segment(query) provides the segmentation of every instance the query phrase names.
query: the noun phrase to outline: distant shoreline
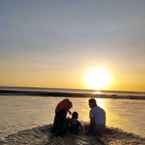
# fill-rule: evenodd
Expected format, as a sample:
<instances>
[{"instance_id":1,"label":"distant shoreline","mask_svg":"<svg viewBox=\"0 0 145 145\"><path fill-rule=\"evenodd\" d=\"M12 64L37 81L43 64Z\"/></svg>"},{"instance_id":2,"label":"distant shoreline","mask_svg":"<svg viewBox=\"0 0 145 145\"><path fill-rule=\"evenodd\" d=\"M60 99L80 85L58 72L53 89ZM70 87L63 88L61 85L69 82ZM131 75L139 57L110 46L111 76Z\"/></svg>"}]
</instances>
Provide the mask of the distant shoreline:
<instances>
[{"instance_id":1,"label":"distant shoreline","mask_svg":"<svg viewBox=\"0 0 145 145\"><path fill-rule=\"evenodd\" d=\"M76 91L91 92L95 92L99 91L97 92L112 93L130 93L141 94L145 94L145 91L137 91L123 90L101 90L87 89L81 89L67 88L47 88L43 87L45 88L41 87L27 87L19 86L21 87L17 86L0 86L0 90L43 90L41 91L46 90L55 90L53 91L58 90L65 91L69 90L72 91Z\"/></svg>"},{"instance_id":2,"label":"distant shoreline","mask_svg":"<svg viewBox=\"0 0 145 145\"><path fill-rule=\"evenodd\" d=\"M99 93L99 91L95 93L95 91L87 90L68 89L50 89L32 88L14 87L0 87L0 95L25 95L38 96L45 97L52 96L67 97L65 96L72 97L90 97L103 98L120 99L132 99L141 100L145 100L145 93L144 95L140 95L137 93L138 95L121 95L121 93L119 92L114 91L110 92L111 91L106 92L102 91ZM122 93L126 94L125 93L125 92Z\"/></svg>"}]
</instances>

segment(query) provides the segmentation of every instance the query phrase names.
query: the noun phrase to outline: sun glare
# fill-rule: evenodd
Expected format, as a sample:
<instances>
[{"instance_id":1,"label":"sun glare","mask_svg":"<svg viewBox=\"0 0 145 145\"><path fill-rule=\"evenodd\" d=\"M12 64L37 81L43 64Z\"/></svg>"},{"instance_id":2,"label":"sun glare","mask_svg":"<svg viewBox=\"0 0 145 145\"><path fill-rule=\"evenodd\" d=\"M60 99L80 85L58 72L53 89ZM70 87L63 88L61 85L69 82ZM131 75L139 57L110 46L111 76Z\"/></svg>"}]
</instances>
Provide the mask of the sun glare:
<instances>
[{"instance_id":1,"label":"sun glare","mask_svg":"<svg viewBox=\"0 0 145 145\"><path fill-rule=\"evenodd\" d=\"M111 81L111 76L107 69L103 68L104 67L100 67L98 68L94 68L88 69L88 70L85 75L84 77L85 81L85 83L88 89L105 89L110 85Z\"/></svg>"}]
</instances>

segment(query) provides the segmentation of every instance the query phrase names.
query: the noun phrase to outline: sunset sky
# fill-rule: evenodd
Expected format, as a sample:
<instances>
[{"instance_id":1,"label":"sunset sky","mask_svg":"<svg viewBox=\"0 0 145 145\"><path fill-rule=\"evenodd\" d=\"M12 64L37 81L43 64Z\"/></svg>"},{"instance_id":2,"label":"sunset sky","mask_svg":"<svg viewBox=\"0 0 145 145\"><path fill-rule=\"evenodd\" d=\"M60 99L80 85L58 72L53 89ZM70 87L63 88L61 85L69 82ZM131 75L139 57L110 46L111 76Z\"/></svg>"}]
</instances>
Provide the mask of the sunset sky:
<instances>
[{"instance_id":1,"label":"sunset sky","mask_svg":"<svg viewBox=\"0 0 145 145\"><path fill-rule=\"evenodd\" d=\"M103 67L109 72L111 79L108 86L102 89L113 90L145 91L145 0L0 0L0 86L17 86L40 87L67 88L90 89L84 80L87 72L91 68ZM99 76L103 78L105 76Z\"/></svg>"}]
</instances>

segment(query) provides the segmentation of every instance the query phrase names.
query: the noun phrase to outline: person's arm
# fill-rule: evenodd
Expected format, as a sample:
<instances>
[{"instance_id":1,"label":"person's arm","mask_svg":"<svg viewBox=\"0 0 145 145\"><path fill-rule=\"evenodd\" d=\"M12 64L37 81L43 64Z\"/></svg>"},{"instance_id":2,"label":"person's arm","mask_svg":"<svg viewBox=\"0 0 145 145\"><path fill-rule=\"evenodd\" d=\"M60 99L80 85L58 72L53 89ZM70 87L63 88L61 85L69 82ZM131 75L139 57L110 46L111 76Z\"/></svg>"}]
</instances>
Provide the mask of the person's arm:
<instances>
[{"instance_id":1,"label":"person's arm","mask_svg":"<svg viewBox=\"0 0 145 145\"><path fill-rule=\"evenodd\" d=\"M78 126L80 131L82 132L83 130L83 126L79 120L78 122Z\"/></svg>"},{"instance_id":2,"label":"person's arm","mask_svg":"<svg viewBox=\"0 0 145 145\"><path fill-rule=\"evenodd\" d=\"M89 118L90 116L90 126L94 126L95 122L95 118L92 112L90 110Z\"/></svg>"},{"instance_id":3,"label":"person's arm","mask_svg":"<svg viewBox=\"0 0 145 145\"><path fill-rule=\"evenodd\" d=\"M95 125L96 127L95 123L95 119L92 115L90 118L90 127L93 128L94 128Z\"/></svg>"},{"instance_id":4,"label":"person's arm","mask_svg":"<svg viewBox=\"0 0 145 145\"><path fill-rule=\"evenodd\" d=\"M94 115L96 114L91 111L90 112L90 123L89 130L92 132L96 130L96 123L95 118L96 116Z\"/></svg>"},{"instance_id":5,"label":"person's arm","mask_svg":"<svg viewBox=\"0 0 145 145\"><path fill-rule=\"evenodd\" d=\"M69 109L68 111L69 115L72 115L72 113Z\"/></svg>"}]
</instances>

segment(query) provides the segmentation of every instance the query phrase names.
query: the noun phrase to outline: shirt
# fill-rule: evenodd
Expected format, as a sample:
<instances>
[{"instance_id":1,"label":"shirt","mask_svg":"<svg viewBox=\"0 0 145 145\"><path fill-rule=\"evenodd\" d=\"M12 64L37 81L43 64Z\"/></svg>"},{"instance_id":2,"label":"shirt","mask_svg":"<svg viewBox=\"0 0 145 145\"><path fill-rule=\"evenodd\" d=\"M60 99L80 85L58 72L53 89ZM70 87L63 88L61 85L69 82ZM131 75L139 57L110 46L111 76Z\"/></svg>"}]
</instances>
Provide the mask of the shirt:
<instances>
[{"instance_id":1,"label":"shirt","mask_svg":"<svg viewBox=\"0 0 145 145\"><path fill-rule=\"evenodd\" d=\"M72 119L70 123L71 123L70 126L70 132L74 134L78 134L80 130L81 124L77 119Z\"/></svg>"},{"instance_id":2,"label":"shirt","mask_svg":"<svg viewBox=\"0 0 145 145\"><path fill-rule=\"evenodd\" d=\"M90 111L90 117L93 118L94 118L96 126L104 126L105 128L106 119L105 112L101 107L97 106L93 107Z\"/></svg>"}]
</instances>

